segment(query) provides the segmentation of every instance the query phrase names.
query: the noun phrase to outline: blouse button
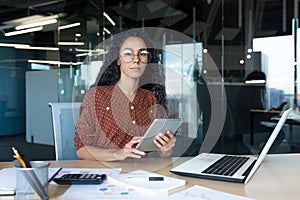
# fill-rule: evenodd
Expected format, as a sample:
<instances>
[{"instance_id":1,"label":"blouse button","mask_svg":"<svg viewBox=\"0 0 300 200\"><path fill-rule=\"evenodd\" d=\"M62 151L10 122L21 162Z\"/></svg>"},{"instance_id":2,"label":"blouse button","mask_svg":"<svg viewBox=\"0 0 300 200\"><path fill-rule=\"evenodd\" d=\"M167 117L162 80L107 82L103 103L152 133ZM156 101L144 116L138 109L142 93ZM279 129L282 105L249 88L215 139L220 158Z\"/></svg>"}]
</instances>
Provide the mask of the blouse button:
<instances>
[{"instance_id":1,"label":"blouse button","mask_svg":"<svg viewBox=\"0 0 300 200\"><path fill-rule=\"evenodd\" d=\"M110 111L110 107L106 107L107 112L109 109Z\"/></svg>"},{"instance_id":2,"label":"blouse button","mask_svg":"<svg viewBox=\"0 0 300 200\"><path fill-rule=\"evenodd\" d=\"M134 120L131 122L134 124L137 122Z\"/></svg>"},{"instance_id":3,"label":"blouse button","mask_svg":"<svg viewBox=\"0 0 300 200\"><path fill-rule=\"evenodd\" d=\"M132 111L134 108L134 106L129 107L131 108Z\"/></svg>"}]
</instances>

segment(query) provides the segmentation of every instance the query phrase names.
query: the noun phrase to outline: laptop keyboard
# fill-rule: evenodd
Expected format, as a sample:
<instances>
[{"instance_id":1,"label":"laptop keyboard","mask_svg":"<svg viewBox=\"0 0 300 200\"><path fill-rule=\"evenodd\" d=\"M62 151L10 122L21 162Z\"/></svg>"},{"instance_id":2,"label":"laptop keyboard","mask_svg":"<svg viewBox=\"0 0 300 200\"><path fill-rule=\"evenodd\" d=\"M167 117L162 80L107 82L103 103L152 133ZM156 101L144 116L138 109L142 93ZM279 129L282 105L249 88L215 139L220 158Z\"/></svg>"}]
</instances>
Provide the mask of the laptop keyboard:
<instances>
[{"instance_id":1,"label":"laptop keyboard","mask_svg":"<svg viewBox=\"0 0 300 200\"><path fill-rule=\"evenodd\" d=\"M225 156L223 157L214 163L202 172L203 173L219 175L232 176L249 158L250 157L231 156Z\"/></svg>"}]
</instances>

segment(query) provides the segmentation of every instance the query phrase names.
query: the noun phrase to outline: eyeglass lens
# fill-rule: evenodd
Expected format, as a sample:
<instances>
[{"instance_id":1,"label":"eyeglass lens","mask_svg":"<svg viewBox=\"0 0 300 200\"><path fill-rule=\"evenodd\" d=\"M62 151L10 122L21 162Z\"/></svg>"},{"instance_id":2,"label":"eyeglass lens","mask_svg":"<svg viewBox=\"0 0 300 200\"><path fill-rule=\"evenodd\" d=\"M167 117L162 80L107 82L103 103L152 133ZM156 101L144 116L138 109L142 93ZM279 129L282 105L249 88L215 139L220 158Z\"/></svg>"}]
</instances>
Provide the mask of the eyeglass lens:
<instances>
[{"instance_id":1,"label":"eyeglass lens","mask_svg":"<svg viewBox=\"0 0 300 200\"><path fill-rule=\"evenodd\" d=\"M151 58L151 54L145 49L140 49L137 54L134 54L134 51L130 49L126 49L121 52L121 57L123 61L128 63L133 61L135 55L137 55L140 61L140 62L145 63L147 63Z\"/></svg>"}]
</instances>

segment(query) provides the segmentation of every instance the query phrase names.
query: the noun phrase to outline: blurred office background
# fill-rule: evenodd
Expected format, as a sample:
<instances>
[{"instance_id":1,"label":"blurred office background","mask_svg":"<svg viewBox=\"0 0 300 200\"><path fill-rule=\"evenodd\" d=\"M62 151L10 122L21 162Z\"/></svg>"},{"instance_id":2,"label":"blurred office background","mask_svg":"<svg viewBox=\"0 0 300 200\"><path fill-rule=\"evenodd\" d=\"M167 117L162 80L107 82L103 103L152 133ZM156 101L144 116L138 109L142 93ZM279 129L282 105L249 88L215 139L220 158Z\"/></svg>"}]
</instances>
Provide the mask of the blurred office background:
<instances>
[{"instance_id":1,"label":"blurred office background","mask_svg":"<svg viewBox=\"0 0 300 200\"><path fill-rule=\"evenodd\" d=\"M173 117L180 117L184 119L183 127L178 131L176 148L173 155L193 156L200 152L206 135L219 130L220 134L217 138L217 142L203 150L236 154L257 154L276 123L270 119L278 115L281 111L290 107L298 107L298 59L299 49L298 29L299 5L298 0L131 0L110 1L106 0L20 0L8 1L0 0L0 148L0 160L11 160L10 146L18 146L27 155L33 159L54 159L54 139L49 102L80 102L88 88L93 82L105 58L106 47L103 41L109 40L119 33L130 29L151 27L164 28L168 30L166 35L161 35L161 63L164 67L168 98L168 107ZM299 125L296 121L284 127L271 153L291 153L300 151ZM211 90L219 92L216 99L212 99ZM186 41L177 40L181 34L190 39ZM174 78L170 71L180 75ZM174 84L177 89L172 91Z\"/></svg>"}]
</instances>

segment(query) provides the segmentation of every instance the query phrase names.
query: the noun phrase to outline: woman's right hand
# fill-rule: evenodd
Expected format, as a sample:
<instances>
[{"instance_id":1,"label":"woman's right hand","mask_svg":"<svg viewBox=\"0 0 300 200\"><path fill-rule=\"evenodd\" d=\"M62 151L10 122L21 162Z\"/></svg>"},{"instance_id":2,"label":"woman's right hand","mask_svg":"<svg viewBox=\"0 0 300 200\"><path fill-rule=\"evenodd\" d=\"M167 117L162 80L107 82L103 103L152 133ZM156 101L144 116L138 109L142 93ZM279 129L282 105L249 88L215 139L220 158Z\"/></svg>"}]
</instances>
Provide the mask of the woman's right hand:
<instances>
[{"instance_id":1,"label":"woman's right hand","mask_svg":"<svg viewBox=\"0 0 300 200\"><path fill-rule=\"evenodd\" d=\"M139 150L134 147L140 142L141 137L139 136L134 136L124 147L124 148L117 151L115 156L117 160L125 160L127 158L141 158L144 154L145 156L145 152Z\"/></svg>"}]
</instances>

